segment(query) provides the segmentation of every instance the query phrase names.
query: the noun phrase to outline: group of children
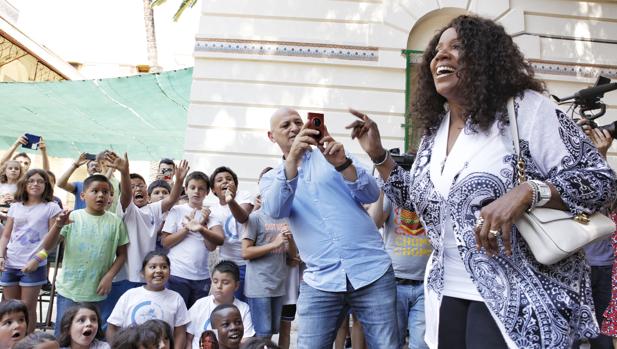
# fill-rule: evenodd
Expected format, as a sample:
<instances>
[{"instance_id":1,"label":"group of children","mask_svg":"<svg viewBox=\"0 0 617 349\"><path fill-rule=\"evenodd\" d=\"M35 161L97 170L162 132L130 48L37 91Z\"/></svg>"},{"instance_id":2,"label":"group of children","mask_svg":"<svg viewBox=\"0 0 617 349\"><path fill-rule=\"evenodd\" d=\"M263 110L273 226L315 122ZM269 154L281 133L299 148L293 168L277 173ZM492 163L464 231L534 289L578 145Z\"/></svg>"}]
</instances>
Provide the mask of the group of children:
<instances>
[{"instance_id":1,"label":"group of children","mask_svg":"<svg viewBox=\"0 0 617 349\"><path fill-rule=\"evenodd\" d=\"M75 210L62 210L53 197L54 184L47 171L27 168L10 160L0 165L0 198L5 190L13 197L5 197L10 206L2 221L0 243L0 281L5 302L0 307L0 327L1 348L10 348L35 328L36 303L41 286L47 283L47 260L50 252L61 241L63 248L61 272L57 281L55 337L61 347L82 348L133 347L131 343L140 342L135 348L159 347L156 338L166 338L177 348L238 348L240 344L273 347L267 340L281 328L281 317L293 321L294 307L285 304L294 304L297 297L299 278L297 247L285 222L272 220L260 213L259 200L239 192L237 175L228 167L219 167L209 176L199 171L190 172L187 162L160 161L159 178L148 186L144 177L130 171L128 158L106 150L89 161L83 153L59 180L58 185L76 196ZM75 170L85 164L90 175L82 182L69 183L68 179ZM156 335L148 335L157 332L144 327L151 320L161 320L168 328ZM289 323L280 336L283 348L289 347ZM219 202L209 207L203 203L211 189ZM220 257L212 269L213 261L208 255L217 249ZM119 171L120 182L112 174Z\"/></svg>"}]
</instances>

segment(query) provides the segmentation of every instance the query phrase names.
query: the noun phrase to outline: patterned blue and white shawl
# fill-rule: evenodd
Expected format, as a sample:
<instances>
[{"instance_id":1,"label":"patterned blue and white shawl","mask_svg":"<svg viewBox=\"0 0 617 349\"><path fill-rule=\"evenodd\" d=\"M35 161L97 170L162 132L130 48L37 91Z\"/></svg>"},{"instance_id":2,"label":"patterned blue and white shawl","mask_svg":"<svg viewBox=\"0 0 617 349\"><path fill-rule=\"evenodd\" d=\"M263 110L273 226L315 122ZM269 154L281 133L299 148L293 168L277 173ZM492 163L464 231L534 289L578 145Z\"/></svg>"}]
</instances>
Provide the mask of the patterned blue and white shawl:
<instances>
[{"instance_id":1,"label":"patterned blue and white shawl","mask_svg":"<svg viewBox=\"0 0 617 349\"><path fill-rule=\"evenodd\" d=\"M552 266L542 265L535 261L526 243L514 228L512 235L512 257L501 253L495 257L490 257L476 249L473 228L480 209L512 188L515 182L515 158L510 128L507 123L496 122L488 132L476 131L468 123L446 158L446 148L449 119L446 115L440 127L422 139L415 164L409 173L397 167L385 183L384 192L397 205L418 212L430 238L434 251L427 267L425 297L427 326L425 339L431 348L437 347L440 302L444 285L443 268L444 235L441 227L449 216L454 225L454 233L461 258L475 286L493 315L509 346L515 348L569 348L573 340L583 337L595 337L599 331L592 304L589 271L582 251ZM526 162L526 173L528 177L552 183L560 193L562 199L573 213L591 213L615 199L616 186L614 173L579 127L543 95L530 90L514 100L518 122L521 152ZM440 181L431 180L437 172L441 177Z\"/></svg>"}]
</instances>

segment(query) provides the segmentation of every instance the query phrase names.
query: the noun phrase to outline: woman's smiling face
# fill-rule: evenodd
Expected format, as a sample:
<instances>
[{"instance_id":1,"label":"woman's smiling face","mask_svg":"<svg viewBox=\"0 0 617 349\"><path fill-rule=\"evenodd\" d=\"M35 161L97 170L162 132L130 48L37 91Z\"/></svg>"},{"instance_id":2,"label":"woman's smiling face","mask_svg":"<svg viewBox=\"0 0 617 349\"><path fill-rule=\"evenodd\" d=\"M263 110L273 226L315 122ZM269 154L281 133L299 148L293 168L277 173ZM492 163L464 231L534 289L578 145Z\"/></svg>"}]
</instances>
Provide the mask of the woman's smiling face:
<instances>
[{"instance_id":1,"label":"woman's smiling face","mask_svg":"<svg viewBox=\"0 0 617 349\"><path fill-rule=\"evenodd\" d=\"M437 92L449 101L455 100L460 96L459 85L459 59L461 51L461 44L458 38L457 31L453 28L449 28L442 33L435 50L436 53L430 63L430 68Z\"/></svg>"}]
</instances>

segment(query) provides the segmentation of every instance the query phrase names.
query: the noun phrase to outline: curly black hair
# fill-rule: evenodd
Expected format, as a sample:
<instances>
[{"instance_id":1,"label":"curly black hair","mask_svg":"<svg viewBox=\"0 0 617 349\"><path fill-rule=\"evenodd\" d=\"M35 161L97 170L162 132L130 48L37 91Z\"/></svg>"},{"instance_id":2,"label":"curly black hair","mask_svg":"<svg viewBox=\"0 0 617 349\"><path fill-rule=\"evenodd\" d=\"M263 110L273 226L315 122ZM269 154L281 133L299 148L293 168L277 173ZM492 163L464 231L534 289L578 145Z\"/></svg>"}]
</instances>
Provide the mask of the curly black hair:
<instances>
[{"instance_id":1,"label":"curly black hair","mask_svg":"<svg viewBox=\"0 0 617 349\"><path fill-rule=\"evenodd\" d=\"M430 67L431 60L437 55L436 47L444 31L454 27L462 47L459 59L459 67L457 72L459 79L458 87L461 91L462 98L467 102L465 113L470 116L472 125L486 132L496 118L498 112L504 110L508 99L527 89L543 92L545 90L543 82L534 78L534 71L510 36L506 33L503 27L491 20L476 16L462 15L455 18L438 32L430 41L423 55L418 74L418 83L412 105L414 124L419 125L426 133L438 127L444 115L446 99L437 93ZM502 114L505 121L508 115Z\"/></svg>"}]
</instances>

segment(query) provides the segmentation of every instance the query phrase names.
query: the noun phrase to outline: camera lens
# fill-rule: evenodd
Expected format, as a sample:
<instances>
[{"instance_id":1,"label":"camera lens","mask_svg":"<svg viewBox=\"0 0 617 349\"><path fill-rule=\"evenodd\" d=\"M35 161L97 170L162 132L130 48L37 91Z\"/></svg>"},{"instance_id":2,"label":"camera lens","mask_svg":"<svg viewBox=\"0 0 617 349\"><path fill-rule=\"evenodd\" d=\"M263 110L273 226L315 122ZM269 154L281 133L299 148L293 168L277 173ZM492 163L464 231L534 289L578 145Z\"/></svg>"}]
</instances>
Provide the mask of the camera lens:
<instances>
[{"instance_id":1,"label":"camera lens","mask_svg":"<svg viewBox=\"0 0 617 349\"><path fill-rule=\"evenodd\" d=\"M320 127L321 123L321 120L319 119L313 119L313 123L315 127Z\"/></svg>"}]
</instances>

